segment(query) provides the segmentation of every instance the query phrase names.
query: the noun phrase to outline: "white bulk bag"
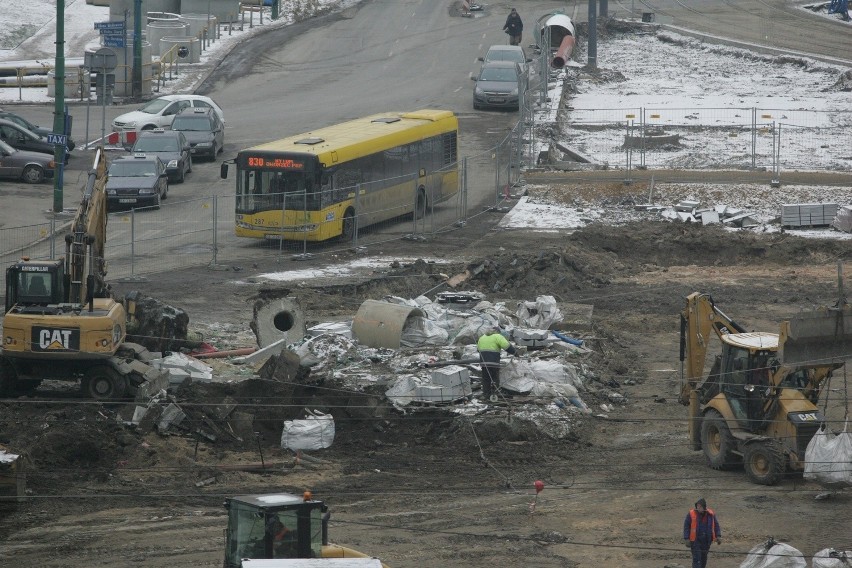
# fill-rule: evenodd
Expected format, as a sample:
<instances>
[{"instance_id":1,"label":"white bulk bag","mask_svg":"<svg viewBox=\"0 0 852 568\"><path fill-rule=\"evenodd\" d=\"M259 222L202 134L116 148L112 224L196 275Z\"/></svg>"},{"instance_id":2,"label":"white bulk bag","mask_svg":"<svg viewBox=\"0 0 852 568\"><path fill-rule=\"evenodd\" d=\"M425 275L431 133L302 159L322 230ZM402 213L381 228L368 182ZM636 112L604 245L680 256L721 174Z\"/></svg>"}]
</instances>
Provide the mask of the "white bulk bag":
<instances>
[{"instance_id":1,"label":"white bulk bag","mask_svg":"<svg viewBox=\"0 0 852 568\"><path fill-rule=\"evenodd\" d=\"M285 421L281 438L281 448L293 450L316 450L331 447L335 434L335 424L332 416L318 411L307 410L308 416L304 419Z\"/></svg>"},{"instance_id":2,"label":"white bulk bag","mask_svg":"<svg viewBox=\"0 0 852 568\"><path fill-rule=\"evenodd\" d=\"M754 547L750 550L745 560L740 564L740 568L806 568L807 565L801 552L792 546L782 543L775 543L773 539Z\"/></svg>"},{"instance_id":3,"label":"white bulk bag","mask_svg":"<svg viewBox=\"0 0 852 568\"><path fill-rule=\"evenodd\" d=\"M848 432L845 424L843 431L836 435L824 425L813 437L808 444L805 454L804 478L814 481L828 488L838 489L852 486L852 433Z\"/></svg>"},{"instance_id":4,"label":"white bulk bag","mask_svg":"<svg viewBox=\"0 0 852 568\"><path fill-rule=\"evenodd\" d=\"M832 548L827 548L818 552L813 556L812 563L812 568L847 568L852 565L852 551L839 551Z\"/></svg>"}]
</instances>

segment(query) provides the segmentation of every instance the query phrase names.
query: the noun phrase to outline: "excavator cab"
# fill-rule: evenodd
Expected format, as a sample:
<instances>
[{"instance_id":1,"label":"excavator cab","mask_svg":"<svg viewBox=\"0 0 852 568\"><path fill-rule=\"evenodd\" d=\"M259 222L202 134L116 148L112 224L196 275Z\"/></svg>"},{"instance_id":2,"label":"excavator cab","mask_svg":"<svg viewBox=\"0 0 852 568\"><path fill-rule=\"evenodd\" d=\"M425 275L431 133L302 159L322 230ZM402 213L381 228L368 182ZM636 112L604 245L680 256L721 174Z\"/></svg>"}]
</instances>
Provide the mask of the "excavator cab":
<instances>
[{"instance_id":1,"label":"excavator cab","mask_svg":"<svg viewBox=\"0 0 852 568\"><path fill-rule=\"evenodd\" d=\"M5 312L9 313L15 305L24 312L28 306L45 306L63 303L65 284L63 261L34 261L22 260L9 267L6 272L6 299Z\"/></svg>"},{"instance_id":2,"label":"excavator cab","mask_svg":"<svg viewBox=\"0 0 852 568\"><path fill-rule=\"evenodd\" d=\"M285 493L236 496L225 500L224 505L228 512L228 523L225 533L225 549L224 568L241 568L243 559L323 558L323 545L327 543L327 524L329 516L324 502L313 500L308 492L302 497Z\"/></svg>"}]
</instances>

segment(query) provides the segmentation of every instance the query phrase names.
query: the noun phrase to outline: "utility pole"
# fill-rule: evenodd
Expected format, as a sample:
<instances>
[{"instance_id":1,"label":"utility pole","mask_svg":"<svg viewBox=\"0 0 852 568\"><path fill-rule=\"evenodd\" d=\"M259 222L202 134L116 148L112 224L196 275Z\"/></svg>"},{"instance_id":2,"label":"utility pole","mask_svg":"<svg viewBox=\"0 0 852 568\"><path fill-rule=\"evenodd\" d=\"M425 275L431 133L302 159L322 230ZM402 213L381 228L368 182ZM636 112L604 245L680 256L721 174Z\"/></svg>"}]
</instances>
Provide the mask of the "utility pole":
<instances>
[{"instance_id":1,"label":"utility pole","mask_svg":"<svg viewBox=\"0 0 852 568\"><path fill-rule=\"evenodd\" d=\"M56 5L57 14L56 19L55 65L54 71L55 91L55 103L53 127L53 133L66 135L65 128L66 123L64 94L65 72L64 43L64 16L65 0L57 0ZM65 144L56 144L54 150L55 171L54 176L53 212L58 213L63 210L63 177L65 154L66 148Z\"/></svg>"},{"instance_id":2,"label":"utility pole","mask_svg":"<svg viewBox=\"0 0 852 568\"><path fill-rule=\"evenodd\" d=\"M142 42L141 38L142 0L134 0L134 25L133 48L133 63L132 86L132 96L137 99L141 98L142 92Z\"/></svg>"},{"instance_id":3,"label":"utility pole","mask_svg":"<svg viewBox=\"0 0 852 568\"><path fill-rule=\"evenodd\" d=\"M597 0L588 0L588 59L587 66L592 70L597 69Z\"/></svg>"}]
</instances>

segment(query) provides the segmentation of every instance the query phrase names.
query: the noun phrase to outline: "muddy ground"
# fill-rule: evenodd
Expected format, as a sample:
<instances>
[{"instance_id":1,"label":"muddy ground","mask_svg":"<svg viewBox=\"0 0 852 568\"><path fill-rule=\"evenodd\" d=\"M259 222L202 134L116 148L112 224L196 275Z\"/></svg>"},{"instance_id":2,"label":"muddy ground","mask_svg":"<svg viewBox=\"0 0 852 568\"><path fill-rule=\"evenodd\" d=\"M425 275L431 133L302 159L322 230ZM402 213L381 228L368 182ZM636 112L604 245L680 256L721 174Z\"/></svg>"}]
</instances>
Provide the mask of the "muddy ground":
<instances>
[{"instance_id":1,"label":"muddy ground","mask_svg":"<svg viewBox=\"0 0 852 568\"><path fill-rule=\"evenodd\" d=\"M225 519L221 499L232 494L310 489L333 510L332 540L375 554L391 567L487 566L491 565L686 567L690 560L679 536L684 515L696 498L704 496L720 518L726 541L714 551L713 566L738 566L751 547L769 536L785 540L808 555L828 546L850 550L849 514L852 495L841 493L826 501L813 500L820 488L795 475L770 488L751 484L742 471L715 472L687 444L685 410L677 401L679 313L687 293L708 291L726 312L750 329L774 330L784 316L836 299L836 262L852 255L848 241L802 239L789 232L769 234L651 221L614 226L594 225L566 236L493 230L497 216L482 216L461 234L441 243L389 245L383 251L463 259L440 270L452 274L472 265L485 267L468 285L495 300L522 300L549 293L561 301L594 304L593 328L569 331L586 338L594 353L585 360L601 384L624 395L627 400L604 418L566 412L573 433L559 440L503 408L464 418L444 408L421 408L405 414L383 406L372 408L371 392L345 392L328 383L284 397L281 385L257 379L184 387L173 393L196 424L215 415L216 405L229 395L254 416L255 439L223 435L215 442L178 430L166 435L132 429L116 422L117 407L75 399L64 385L43 385L36 397L2 402L0 442L26 454L30 499L0 516L0 555L7 566L78 567L90 566L209 567L221 565ZM311 322L353 314L362 300L387 295L415 297L443 280L427 263L400 267L389 276L321 289L250 283L252 274L195 269L152 277L138 289L189 311L190 327L226 330L218 340L233 347L245 341L255 297L296 295ZM298 415L306 404L334 412L338 433L332 448L315 453L325 463L308 468L293 465L292 457L277 447L283 420ZM835 420L843 419L843 373L833 382L828 414ZM546 483L532 514L533 481ZM594 408L604 401L592 390L582 394ZM263 461L274 469L250 471ZM258 265L256 273L280 268Z\"/></svg>"}]
</instances>

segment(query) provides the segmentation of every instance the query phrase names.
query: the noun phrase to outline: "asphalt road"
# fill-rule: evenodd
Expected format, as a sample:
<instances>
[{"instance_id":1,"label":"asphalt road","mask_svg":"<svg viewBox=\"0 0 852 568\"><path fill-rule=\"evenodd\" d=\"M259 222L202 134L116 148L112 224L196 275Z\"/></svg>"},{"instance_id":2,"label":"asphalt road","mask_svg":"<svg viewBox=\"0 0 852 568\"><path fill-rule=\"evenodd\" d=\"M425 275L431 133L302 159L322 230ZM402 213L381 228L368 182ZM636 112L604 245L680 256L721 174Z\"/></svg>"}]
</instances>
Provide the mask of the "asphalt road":
<instances>
[{"instance_id":1,"label":"asphalt road","mask_svg":"<svg viewBox=\"0 0 852 568\"><path fill-rule=\"evenodd\" d=\"M197 91L214 97L227 112L225 159L233 157L239 149L290 134L376 112L430 107L454 110L461 120L460 156L471 156L469 211L475 212L495 200L494 156L490 149L506 135L518 117L515 113L471 111L471 76L479 67L478 57L492 44L507 41L502 29L506 8L494 4L472 19L458 17L455 3L430 0L391 2L368 0L343 12L269 31L235 47ZM850 25L816 16L780 0L620 0L609 3L610 16L640 19L643 12L653 12L658 23L731 38L744 43L779 47L829 57L850 53ZM160 247L139 255L164 268L163 257L179 266L178 255L190 249L202 253L213 244L196 225L201 225L215 212L219 220L218 245L234 259L264 252L255 241L232 237L233 180L220 180L217 163L198 163L186 183L172 186L169 200L160 212L141 213L131 224L126 216L111 224L111 231L122 231L122 240L142 222L145 234ZM42 223L53 202L53 188L2 182L0 193L8 207L0 207L0 228ZM569 2L526 1L517 7L526 21L525 44L530 44L536 18L560 9L580 23L588 18L586 0ZM66 170L64 206L75 208L90 159L77 155ZM99 135L104 117L107 127L114 117L138 105L120 105L102 109L94 105L88 109L89 139ZM50 124L53 108L47 104L15 107L38 123ZM71 105L75 120L73 136L79 141L85 139L87 106ZM200 247L188 237L171 238L177 226L204 243ZM439 225L456 214L452 204L446 207ZM409 230L408 226L389 227L389 235L396 236ZM114 257L113 264L125 262ZM217 195L215 208L210 200Z\"/></svg>"}]
</instances>

